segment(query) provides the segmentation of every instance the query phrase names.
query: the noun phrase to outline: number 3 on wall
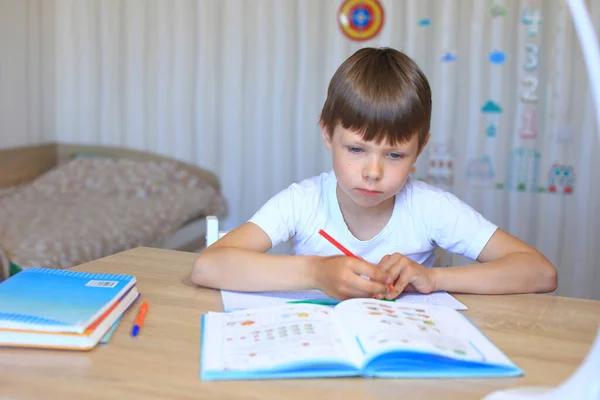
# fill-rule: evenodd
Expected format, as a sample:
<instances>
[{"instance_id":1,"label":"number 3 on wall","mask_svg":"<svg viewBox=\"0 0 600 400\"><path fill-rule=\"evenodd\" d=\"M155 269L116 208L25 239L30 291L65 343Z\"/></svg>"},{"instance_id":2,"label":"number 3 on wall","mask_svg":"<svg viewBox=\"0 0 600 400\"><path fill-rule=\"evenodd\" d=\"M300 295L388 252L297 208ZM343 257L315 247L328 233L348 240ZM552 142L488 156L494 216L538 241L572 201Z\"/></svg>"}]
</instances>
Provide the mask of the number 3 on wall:
<instances>
[{"instance_id":1,"label":"number 3 on wall","mask_svg":"<svg viewBox=\"0 0 600 400\"><path fill-rule=\"evenodd\" d=\"M539 64L539 46L532 43L528 43L525 47L527 59L524 68L527 71L532 71L537 69Z\"/></svg>"},{"instance_id":2,"label":"number 3 on wall","mask_svg":"<svg viewBox=\"0 0 600 400\"><path fill-rule=\"evenodd\" d=\"M521 82L523 86L521 92L521 101L528 103L533 103L537 102L538 98L535 92L538 85L538 81L537 77L533 76L525 76Z\"/></svg>"}]
</instances>

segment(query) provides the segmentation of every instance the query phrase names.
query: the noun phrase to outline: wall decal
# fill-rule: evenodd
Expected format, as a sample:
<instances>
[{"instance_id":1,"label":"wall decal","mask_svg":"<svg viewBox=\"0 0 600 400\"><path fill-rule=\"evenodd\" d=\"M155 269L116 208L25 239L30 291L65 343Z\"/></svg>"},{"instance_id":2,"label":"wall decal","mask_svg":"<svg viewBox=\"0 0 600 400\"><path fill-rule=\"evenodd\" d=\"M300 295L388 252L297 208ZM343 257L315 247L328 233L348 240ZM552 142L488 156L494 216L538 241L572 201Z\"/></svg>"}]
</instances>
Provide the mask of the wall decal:
<instances>
[{"instance_id":1,"label":"wall decal","mask_svg":"<svg viewBox=\"0 0 600 400\"><path fill-rule=\"evenodd\" d=\"M441 59L442 62L449 62L449 63L457 61L456 60L456 55L453 53L449 51L448 51L446 52L445 52Z\"/></svg>"},{"instance_id":2,"label":"wall decal","mask_svg":"<svg viewBox=\"0 0 600 400\"><path fill-rule=\"evenodd\" d=\"M536 103L538 99L536 92L539 82L537 76L526 76L521 80L522 85L521 92L521 100L525 103Z\"/></svg>"},{"instance_id":3,"label":"wall decal","mask_svg":"<svg viewBox=\"0 0 600 400\"><path fill-rule=\"evenodd\" d=\"M503 112L502 108L496 103L489 99L481 108L481 112L487 115L488 125L486 129L486 135L492 138L496 136L497 129L496 128L498 116L497 115Z\"/></svg>"},{"instance_id":4,"label":"wall decal","mask_svg":"<svg viewBox=\"0 0 600 400\"><path fill-rule=\"evenodd\" d=\"M494 4L490 9L490 14L494 17L498 17L505 16L506 14L506 8L501 5L497 4Z\"/></svg>"},{"instance_id":5,"label":"wall decal","mask_svg":"<svg viewBox=\"0 0 600 400\"><path fill-rule=\"evenodd\" d=\"M489 54L489 60L492 64L496 64L500 65L503 64L506 60L506 56L504 52L496 50Z\"/></svg>"},{"instance_id":6,"label":"wall decal","mask_svg":"<svg viewBox=\"0 0 600 400\"><path fill-rule=\"evenodd\" d=\"M492 165L491 160L489 156L486 155L481 157L472 159L469 162L467 166L467 178L469 183L473 186L491 186L493 182L494 176L494 171Z\"/></svg>"},{"instance_id":7,"label":"wall decal","mask_svg":"<svg viewBox=\"0 0 600 400\"><path fill-rule=\"evenodd\" d=\"M384 9L378 0L345 0L341 5L338 14L338 23L343 33L349 38L356 41L366 41L376 36L380 31L384 23Z\"/></svg>"},{"instance_id":8,"label":"wall decal","mask_svg":"<svg viewBox=\"0 0 600 400\"><path fill-rule=\"evenodd\" d=\"M454 173L453 175L453 157L451 153L450 148L447 144L434 144L429 155L427 173L425 179L426 182L434 185L446 185L451 186L453 182Z\"/></svg>"},{"instance_id":9,"label":"wall decal","mask_svg":"<svg viewBox=\"0 0 600 400\"><path fill-rule=\"evenodd\" d=\"M507 177L507 181L505 186L507 190L511 190L525 192L538 192L538 179L540 167L539 165L541 156L540 153L534 150L523 148L515 148L509 155Z\"/></svg>"},{"instance_id":10,"label":"wall decal","mask_svg":"<svg viewBox=\"0 0 600 400\"><path fill-rule=\"evenodd\" d=\"M527 71L533 71L537 69L539 65L539 45L532 43L527 43L525 47L526 53L526 62L523 68Z\"/></svg>"},{"instance_id":11,"label":"wall decal","mask_svg":"<svg viewBox=\"0 0 600 400\"><path fill-rule=\"evenodd\" d=\"M540 27L542 23L542 16L540 10L536 8L530 8L529 6L525 5L522 10L521 18L521 22L528 27L528 32L529 36L534 37L539 33Z\"/></svg>"},{"instance_id":12,"label":"wall decal","mask_svg":"<svg viewBox=\"0 0 600 400\"><path fill-rule=\"evenodd\" d=\"M431 24L431 19L427 17L426 17L419 20L418 25L422 27L429 27Z\"/></svg>"},{"instance_id":13,"label":"wall decal","mask_svg":"<svg viewBox=\"0 0 600 400\"><path fill-rule=\"evenodd\" d=\"M574 189L575 175L573 166L569 165L559 165L558 163L554 163L550 168L548 175L548 192L552 193L569 195L574 193Z\"/></svg>"},{"instance_id":14,"label":"wall decal","mask_svg":"<svg viewBox=\"0 0 600 400\"><path fill-rule=\"evenodd\" d=\"M482 112L487 114L498 113L502 113L503 111L501 107L496 103L490 100L488 100L481 108Z\"/></svg>"},{"instance_id":15,"label":"wall decal","mask_svg":"<svg viewBox=\"0 0 600 400\"><path fill-rule=\"evenodd\" d=\"M534 109L531 109L524 112L521 116L521 123L519 131L519 137L523 139L533 139L537 138L536 113Z\"/></svg>"}]
</instances>

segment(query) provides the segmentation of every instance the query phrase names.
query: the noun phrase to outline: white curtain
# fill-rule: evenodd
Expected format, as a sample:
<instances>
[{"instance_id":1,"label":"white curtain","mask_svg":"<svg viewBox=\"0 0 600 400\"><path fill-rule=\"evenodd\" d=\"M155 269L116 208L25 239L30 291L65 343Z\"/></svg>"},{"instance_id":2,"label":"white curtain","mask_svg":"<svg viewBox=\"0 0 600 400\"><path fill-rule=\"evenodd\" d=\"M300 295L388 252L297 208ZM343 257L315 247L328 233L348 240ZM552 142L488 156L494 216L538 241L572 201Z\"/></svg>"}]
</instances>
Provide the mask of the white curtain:
<instances>
[{"instance_id":1,"label":"white curtain","mask_svg":"<svg viewBox=\"0 0 600 400\"><path fill-rule=\"evenodd\" d=\"M54 17L54 5L52 1L42 0L0 0L0 148L37 144L53 140L55 124L54 95L53 91L55 79L53 73L54 61L54 31L53 27Z\"/></svg>"},{"instance_id":2,"label":"white curtain","mask_svg":"<svg viewBox=\"0 0 600 400\"><path fill-rule=\"evenodd\" d=\"M125 146L165 154L209 168L220 176L230 208L226 229L241 224L271 196L291 183L330 168L329 156L321 142L317 122L330 77L342 61L362 46L392 46L414 58L428 76L433 90L432 140L412 175L451 190L504 229L540 249L559 268L559 294L600 299L600 273L596 263L600 258L600 184L595 172L600 168L593 110L583 58L566 3L560 0L381 0L385 13L384 28L369 42L353 42L342 34L335 18L342 0L47 0L29 2L51 19L40 36L43 45L51 47L44 58L43 90L53 94L53 135L60 141ZM597 31L600 26L600 1L588 2Z\"/></svg>"}]
</instances>

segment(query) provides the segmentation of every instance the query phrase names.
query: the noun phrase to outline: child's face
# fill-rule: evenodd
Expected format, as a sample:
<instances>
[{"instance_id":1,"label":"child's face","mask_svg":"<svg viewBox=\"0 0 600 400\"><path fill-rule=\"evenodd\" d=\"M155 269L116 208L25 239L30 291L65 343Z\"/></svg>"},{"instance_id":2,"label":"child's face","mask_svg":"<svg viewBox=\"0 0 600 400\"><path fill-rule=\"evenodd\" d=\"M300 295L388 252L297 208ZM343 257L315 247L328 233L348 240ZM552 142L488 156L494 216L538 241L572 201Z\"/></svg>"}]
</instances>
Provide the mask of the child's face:
<instances>
[{"instance_id":1,"label":"child's face","mask_svg":"<svg viewBox=\"0 0 600 400\"><path fill-rule=\"evenodd\" d=\"M384 142L379 144L362 140L360 134L337 125L331 138L323 128L323 137L327 147L332 153L334 171L340 187L345 194L357 205L365 207L374 207L393 197L403 186L407 179L408 175L420 152L418 148L418 135L414 135L410 141L392 146Z\"/></svg>"}]
</instances>

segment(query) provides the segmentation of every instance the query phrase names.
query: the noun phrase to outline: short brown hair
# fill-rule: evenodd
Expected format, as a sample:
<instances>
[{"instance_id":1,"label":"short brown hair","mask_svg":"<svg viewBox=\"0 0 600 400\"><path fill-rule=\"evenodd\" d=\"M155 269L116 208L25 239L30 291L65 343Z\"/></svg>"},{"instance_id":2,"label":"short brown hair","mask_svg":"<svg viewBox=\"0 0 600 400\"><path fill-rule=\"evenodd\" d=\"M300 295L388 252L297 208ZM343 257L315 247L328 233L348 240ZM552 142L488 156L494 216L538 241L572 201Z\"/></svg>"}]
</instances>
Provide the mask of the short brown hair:
<instances>
[{"instance_id":1,"label":"short brown hair","mask_svg":"<svg viewBox=\"0 0 600 400\"><path fill-rule=\"evenodd\" d=\"M363 140L380 142L387 141L393 145L410 140L415 134L419 134L419 148L420 150L430 129L431 105L431 90L427 79L415 62L405 54L390 48L363 48L351 55L336 71L329 84L327 98L323 107L320 120L331 137L335 127L339 123L345 128L363 133Z\"/></svg>"}]
</instances>

